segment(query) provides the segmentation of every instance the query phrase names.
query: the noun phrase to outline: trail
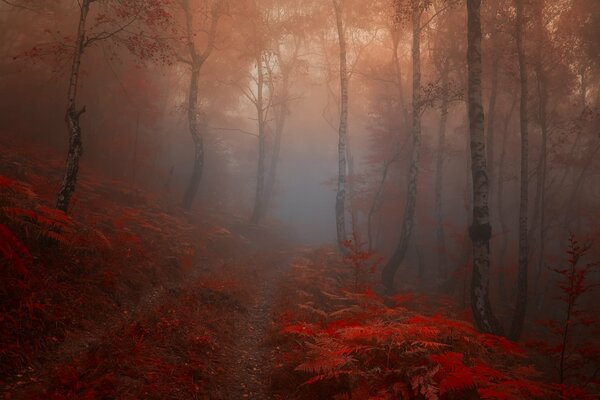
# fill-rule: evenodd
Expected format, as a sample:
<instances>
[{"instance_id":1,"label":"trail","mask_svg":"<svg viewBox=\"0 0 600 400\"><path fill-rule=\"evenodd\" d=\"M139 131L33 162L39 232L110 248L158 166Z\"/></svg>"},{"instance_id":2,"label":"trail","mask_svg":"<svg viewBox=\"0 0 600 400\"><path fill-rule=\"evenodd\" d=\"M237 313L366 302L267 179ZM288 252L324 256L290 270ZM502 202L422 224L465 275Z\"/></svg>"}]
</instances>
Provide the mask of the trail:
<instances>
[{"instance_id":1,"label":"trail","mask_svg":"<svg viewBox=\"0 0 600 400\"><path fill-rule=\"evenodd\" d=\"M283 261L281 257L275 257L261 271L257 271L259 283L252 304L248 306L247 312L241 315L235 324L234 339L233 345L224 350L220 363L223 376L219 377L219 384L211 393L210 399L221 400L250 399L263 400L272 399L271 390L271 377L274 355L276 350L268 344L269 333L273 323L273 316L274 298L288 264L287 257Z\"/></svg>"}]
</instances>

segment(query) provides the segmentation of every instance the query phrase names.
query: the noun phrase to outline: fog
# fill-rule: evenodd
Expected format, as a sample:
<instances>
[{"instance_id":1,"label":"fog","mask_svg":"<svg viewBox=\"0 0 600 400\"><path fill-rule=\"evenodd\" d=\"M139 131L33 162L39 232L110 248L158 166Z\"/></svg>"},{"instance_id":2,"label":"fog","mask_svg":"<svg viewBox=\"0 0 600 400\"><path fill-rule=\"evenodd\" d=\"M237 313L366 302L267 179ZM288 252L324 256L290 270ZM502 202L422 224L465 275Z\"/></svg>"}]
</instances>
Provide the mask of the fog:
<instances>
[{"instance_id":1,"label":"fog","mask_svg":"<svg viewBox=\"0 0 600 400\"><path fill-rule=\"evenodd\" d=\"M0 289L9 314L27 308L32 322L53 300L34 299L36 284L19 280L35 276L26 270L50 255L72 261L76 268L55 280L70 283L81 263L94 278L106 264L135 275L119 280L112 270L102 270L102 286L98 299L119 284L134 288L136 280L150 279L147 289L160 286L161 274L175 265L203 280L192 293L204 293L212 279L230 282L241 277L272 283L222 295L256 302L248 315L262 322L261 333L269 332L277 290L322 291L299 314L298 321L323 325L319 335L329 334L324 321L336 314L329 293L346 296L348 287L329 287L323 282L343 282L381 300L381 311L396 301L395 293L418 293L432 298L430 310L470 321L477 332L507 337L513 341L563 334L559 378L547 378L547 383L565 384L566 342L584 367L572 383L598 394L597 328L597 293L600 226L600 8L599 0L304 0L0 0L0 263L17 267L5 270L8 288ZM79 234L103 243L103 250L62 236L76 221ZM113 293L107 302L119 312L138 292L120 297ZM26 367L25 356L15 353L12 373ZM382 312L391 325L409 316ZM572 342L567 339L574 308L577 320ZM324 320L301 319L309 308ZM246 347L257 347L258 337L246 335ZM145 272L150 260L161 260L163 266ZM369 269L364 288L357 275ZM553 362L539 362L544 372L552 369ZM349 373L332 369L330 379ZM372 365L368 373L382 370L382 365ZM355 268L352 286L346 275ZM316 283L307 289L301 278Z\"/></svg>"},{"instance_id":2,"label":"fog","mask_svg":"<svg viewBox=\"0 0 600 400\"><path fill-rule=\"evenodd\" d=\"M81 174L129 185L133 191L156 199L169 212L229 214L258 225L284 227L300 245L335 245L353 237L374 252L402 268L405 274L428 286L438 285L469 262L468 228L473 222L474 176L480 176L472 162L472 127L469 123L466 11L457 4L433 1L420 16L418 58L409 10L389 1L351 2L338 9L326 2L206 2L90 3L79 69L73 70L73 52L81 9L72 1L1 3L0 132L5 145L48 157L59 171L70 143L64 115L69 106L86 111L76 115L82 138ZM599 80L596 13L586 20L588 1L547 1L540 7L529 4L519 46L515 38L515 9L506 1L491 2L482 8L482 101L491 240L492 276L503 280L516 269L518 255L528 253L538 292L547 273L545 264L561 258L569 232L589 239L597 234L599 201L598 134ZM65 189L63 180L61 209L68 210L70 197L77 194L77 185ZM47 193L58 190L62 178L55 174ZM77 77L75 95L66 96L75 72Z\"/></svg>"}]
</instances>

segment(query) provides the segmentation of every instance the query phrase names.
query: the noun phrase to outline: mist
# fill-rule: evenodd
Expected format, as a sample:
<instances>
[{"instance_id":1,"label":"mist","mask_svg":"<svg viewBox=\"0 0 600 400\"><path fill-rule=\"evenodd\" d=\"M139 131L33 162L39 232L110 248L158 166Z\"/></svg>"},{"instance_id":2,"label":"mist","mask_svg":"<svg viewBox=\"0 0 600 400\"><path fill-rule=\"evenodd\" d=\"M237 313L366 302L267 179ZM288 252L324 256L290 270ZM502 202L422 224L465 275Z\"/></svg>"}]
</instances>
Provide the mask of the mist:
<instances>
[{"instance_id":1,"label":"mist","mask_svg":"<svg viewBox=\"0 0 600 400\"><path fill-rule=\"evenodd\" d=\"M0 0L0 199L1 320L7 327L0 338L0 389L6 398L390 399L401 398L594 398L600 393L597 308L600 252L600 3L594 0L330 0L326 1L256 0L52 0Z\"/></svg>"}]
</instances>

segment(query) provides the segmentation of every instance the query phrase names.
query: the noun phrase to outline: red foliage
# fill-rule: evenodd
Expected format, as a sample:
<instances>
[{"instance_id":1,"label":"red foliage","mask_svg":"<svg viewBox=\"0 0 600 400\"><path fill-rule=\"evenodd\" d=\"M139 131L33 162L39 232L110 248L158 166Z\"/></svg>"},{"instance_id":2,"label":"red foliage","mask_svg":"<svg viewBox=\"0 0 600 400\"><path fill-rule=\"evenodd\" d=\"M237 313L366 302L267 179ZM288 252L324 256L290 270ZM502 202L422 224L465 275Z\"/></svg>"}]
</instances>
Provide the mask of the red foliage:
<instances>
[{"instance_id":1,"label":"red foliage","mask_svg":"<svg viewBox=\"0 0 600 400\"><path fill-rule=\"evenodd\" d=\"M18 398L46 399L147 398L197 398L207 377L208 354L216 349L215 329L226 321L235 317L235 303L226 294L233 286L226 278L213 277L213 281L185 278L192 271L200 241L210 264L223 257L222 242L235 240L219 234L213 226L201 231L182 219L166 214L151 206L124 207L121 198L128 200L126 187L112 182L106 184L85 174L81 176L79 196L85 206L79 207L70 217L48 206L44 196L37 196L28 184L0 175L0 320L3 326L0 336L0 380L6 393ZM27 179L47 185L48 178L28 172Z\"/></svg>"},{"instance_id":2,"label":"red foliage","mask_svg":"<svg viewBox=\"0 0 600 400\"><path fill-rule=\"evenodd\" d=\"M549 320L540 322L549 332L552 336L552 340L532 342L542 354L550 357L556 365L557 379L560 385L567 381L579 384L594 384L598 387L600 383L595 376L600 358L600 342L589 330L598 325L598 321L594 314L586 311L580 304L582 297L597 286L590 282L590 275L600 263L588 263L580 266L581 261L591 248L590 244L580 244L572 234L569 239L567 266L551 269L560 276L557 285L560 294L559 299L563 306L563 320ZM582 340L576 341L574 338L577 331L579 337L590 337L590 340ZM570 389L564 388L568 395Z\"/></svg>"},{"instance_id":3,"label":"red foliage","mask_svg":"<svg viewBox=\"0 0 600 400\"><path fill-rule=\"evenodd\" d=\"M345 263L324 265L324 260L317 253L312 260L303 259L297 262L298 268L292 268L290 274L298 291L296 312L286 311L286 318L282 318L281 334L290 341L286 342L286 353L281 356L282 367L295 374L297 380L304 383L300 398L313 398L325 396L332 398L358 398L388 399L403 398L446 399L467 398L498 399L544 399L561 398L561 389L543 382L538 371L529 362L522 348L504 338L477 332L470 324L438 315L428 316L415 313L386 301L370 292L366 294L346 291L344 279L353 280L352 273L343 274ZM286 289L287 300L293 304ZM396 300L405 300L405 295Z\"/></svg>"}]
</instances>

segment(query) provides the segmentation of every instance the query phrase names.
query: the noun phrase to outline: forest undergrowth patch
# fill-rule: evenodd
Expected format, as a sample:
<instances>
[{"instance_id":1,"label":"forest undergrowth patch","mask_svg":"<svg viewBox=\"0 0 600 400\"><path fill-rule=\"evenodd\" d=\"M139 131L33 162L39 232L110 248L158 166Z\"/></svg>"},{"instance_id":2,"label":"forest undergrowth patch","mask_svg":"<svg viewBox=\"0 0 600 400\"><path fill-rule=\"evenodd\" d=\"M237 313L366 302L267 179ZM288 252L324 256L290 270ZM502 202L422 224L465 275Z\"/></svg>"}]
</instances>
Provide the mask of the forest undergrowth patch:
<instances>
[{"instance_id":1,"label":"forest undergrowth patch","mask_svg":"<svg viewBox=\"0 0 600 400\"><path fill-rule=\"evenodd\" d=\"M539 371L526 349L502 337L477 332L470 323L448 315L425 311L418 297L406 293L384 298L372 291L374 279L367 274L359 281L356 274L356 257L369 270L374 260L352 251L343 259L330 247L299 254L290 266L285 284L280 290L278 305L278 327L272 331L271 341L279 350L272 377L273 388L279 399L534 399L590 399L594 396L577 387L553 383Z\"/></svg>"},{"instance_id":2,"label":"forest undergrowth patch","mask_svg":"<svg viewBox=\"0 0 600 400\"><path fill-rule=\"evenodd\" d=\"M222 347L232 340L234 320L246 311L246 304L253 295L253 281L259 278L251 274L241 283L240 276L253 266L247 265L248 255L254 252L253 243L234 232L237 222L203 217L204 225L193 224L189 215L167 213L152 199L141 198L126 185L104 181L86 174L82 176L74 211L68 215L54 209L45 187L58 176L54 163L2 153L0 157L0 317L3 327L0 337L0 391L5 399L20 398L58 399L137 398L173 399L206 398L205 384L219 373L214 363ZM138 198L132 207L130 197L134 195Z\"/></svg>"}]
</instances>

